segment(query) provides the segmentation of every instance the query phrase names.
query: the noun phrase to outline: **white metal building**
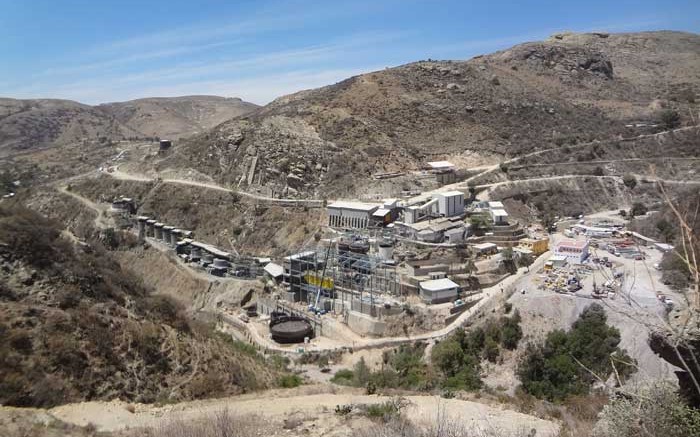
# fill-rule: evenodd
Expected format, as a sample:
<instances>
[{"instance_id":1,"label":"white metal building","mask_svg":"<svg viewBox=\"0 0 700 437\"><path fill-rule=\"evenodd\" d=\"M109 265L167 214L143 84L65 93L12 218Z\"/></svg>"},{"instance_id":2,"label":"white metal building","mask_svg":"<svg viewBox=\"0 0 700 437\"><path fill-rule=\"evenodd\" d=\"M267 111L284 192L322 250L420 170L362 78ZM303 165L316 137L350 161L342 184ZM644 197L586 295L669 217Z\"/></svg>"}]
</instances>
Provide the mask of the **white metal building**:
<instances>
[{"instance_id":1,"label":"white metal building","mask_svg":"<svg viewBox=\"0 0 700 437\"><path fill-rule=\"evenodd\" d=\"M460 215L464 213L464 194L459 191L448 191L448 192L437 193L438 203L438 209L440 214L449 217Z\"/></svg>"},{"instance_id":2,"label":"white metal building","mask_svg":"<svg viewBox=\"0 0 700 437\"><path fill-rule=\"evenodd\" d=\"M555 245L554 252L554 256L565 256L568 262L574 264L581 264L588 256L588 252L589 244L587 240L583 240L563 239Z\"/></svg>"},{"instance_id":3,"label":"white metal building","mask_svg":"<svg viewBox=\"0 0 700 437\"><path fill-rule=\"evenodd\" d=\"M434 304L452 301L457 298L459 285L447 278L443 278L441 279L436 279L420 282L419 286L420 288L420 294L423 301L430 304Z\"/></svg>"},{"instance_id":4,"label":"white metal building","mask_svg":"<svg viewBox=\"0 0 700 437\"><path fill-rule=\"evenodd\" d=\"M503 209L491 209L490 212L493 222L494 225L506 225L508 222L508 213Z\"/></svg>"},{"instance_id":5,"label":"white metal building","mask_svg":"<svg viewBox=\"0 0 700 437\"><path fill-rule=\"evenodd\" d=\"M327 206L328 220L328 225L332 227L362 229L368 227L370 223L373 213L380 207L377 205L358 202L342 201L337 201Z\"/></svg>"}]
</instances>

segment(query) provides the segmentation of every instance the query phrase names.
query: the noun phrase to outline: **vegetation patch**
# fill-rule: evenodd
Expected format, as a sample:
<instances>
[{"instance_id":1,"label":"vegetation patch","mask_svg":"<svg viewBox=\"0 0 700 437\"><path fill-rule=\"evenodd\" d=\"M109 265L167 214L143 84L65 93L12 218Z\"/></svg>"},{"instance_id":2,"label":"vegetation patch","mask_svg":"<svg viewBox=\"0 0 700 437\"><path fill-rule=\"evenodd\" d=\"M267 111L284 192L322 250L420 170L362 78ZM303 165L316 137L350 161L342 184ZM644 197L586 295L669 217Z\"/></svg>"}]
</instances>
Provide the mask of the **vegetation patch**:
<instances>
[{"instance_id":1,"label":"vegetation patch","mask_svg":"<svg viewBox=\"0 0 700 437\"><path fill-rule=\"evenodd\" d=\"M525 391L539 398L555 401L560 401L572 395L583 395L589 392L593 383L597 381L605 381L614 372L622 383L635 369L636 362L623 350L619 349L620 335L618 329L607 325L607 319L603 307L598 304L593 304L585 309L569 331L556 330L549 333L543 345L529 345L527 354L519 365L518 374Z\"/></svg>"}]
</instances>

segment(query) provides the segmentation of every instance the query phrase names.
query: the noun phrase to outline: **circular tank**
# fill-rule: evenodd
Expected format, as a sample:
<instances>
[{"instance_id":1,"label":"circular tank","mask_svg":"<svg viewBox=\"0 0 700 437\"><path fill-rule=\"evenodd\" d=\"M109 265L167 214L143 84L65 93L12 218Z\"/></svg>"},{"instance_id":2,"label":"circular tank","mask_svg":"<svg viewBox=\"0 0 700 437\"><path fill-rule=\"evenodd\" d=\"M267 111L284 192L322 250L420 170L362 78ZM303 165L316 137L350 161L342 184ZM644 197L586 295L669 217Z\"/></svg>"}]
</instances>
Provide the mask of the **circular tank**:
<instances>
[{"instance_id":1,"label":"circular tank","mask_svg":"<svg viewBox=\"0 0 700 437\"><path fill-rule=\"evenodd\" d=\"M306 336L312 339L314 332L313 327L306 319L295 316L289 316L283 313L274 312L271 314L270 329L272 339L277 342L286 344L293 343L303 343Z\"/></svg>"},{"instance_id":2,"label":"circular tank","mask_svg":"<svg viewBox=\"0 0 700 437\"><path fill-rule=\"evenodd\" d=\"M213 267L221 269L225 269L229 267L230 267L230 263L227 261L223 259L215 258L213 261Z\"/></svg>"},{"instance_id":3,"label":"circular tank","mask_svg":"<svg viewBox=\"0 0 700 437\"><path fill-rule=\"evenodd\" d=\"M346 242L341 241L337 243L337 247L339 252L345 252L349 251L349 244Z\"/></svg>"},{"instance_id":4,"label":"circular tank","mask_svg":"<svg viewBox=\"0 0 700 437\"><path fill-rule=\"evenodd\" d=\"M358 253L366 254L369 250L369 244L363 241L356 241L349 245L349 249L351 252Z\"/></svg>"},{"instance_id":5,"label":"circular tank","mask_svg":"<svg viewBox=\"0 0 700 437\"><path fill-rule=\"evenodd\" d=\"M382 259L387 260L392 260L393 258L393 246L391 243L383 242L378 244L378 249L379 255Z\"/></svg>"}]
</instances>

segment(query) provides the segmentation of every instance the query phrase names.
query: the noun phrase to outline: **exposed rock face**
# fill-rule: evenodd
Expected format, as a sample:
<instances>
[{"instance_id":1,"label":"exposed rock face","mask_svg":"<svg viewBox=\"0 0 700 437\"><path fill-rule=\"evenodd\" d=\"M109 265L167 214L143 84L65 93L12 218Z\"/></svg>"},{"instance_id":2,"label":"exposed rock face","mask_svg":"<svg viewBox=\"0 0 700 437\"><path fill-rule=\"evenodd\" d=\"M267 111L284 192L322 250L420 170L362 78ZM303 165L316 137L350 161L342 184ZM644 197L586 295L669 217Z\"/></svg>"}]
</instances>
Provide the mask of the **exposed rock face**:
<instances>
[{"instance_id":1,"label":"exposed rock face","mask_svg":"<svg viewBox=\"0 0 700 437\"><path fill-rule=\"evenodd\" d=\"M700 336L700 332L687 335L683 342L679 344L675 349L673 346L675 340L660 333L652 333L649 340L650 345L653 351L666 361L675 366L684 369L684 365L679 356L683 359L691 371L682 370L675 372L678 378L681 394L687 399L689 403L697 408L700 408L700 394L697 390L692 379L691 372L696 381L700 381Z\"/></svg>"}]
</instances>

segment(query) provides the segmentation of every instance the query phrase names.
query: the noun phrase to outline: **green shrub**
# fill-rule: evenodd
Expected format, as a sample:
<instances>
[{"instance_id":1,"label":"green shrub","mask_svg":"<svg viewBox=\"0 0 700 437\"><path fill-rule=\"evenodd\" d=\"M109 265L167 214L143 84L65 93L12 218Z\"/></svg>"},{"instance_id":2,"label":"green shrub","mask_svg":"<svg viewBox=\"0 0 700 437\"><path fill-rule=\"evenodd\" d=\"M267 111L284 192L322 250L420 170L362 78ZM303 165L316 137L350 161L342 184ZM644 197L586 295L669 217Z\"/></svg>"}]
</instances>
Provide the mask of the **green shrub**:
<instances>
[{"instance_id":1,"label":"green shrub","mask_svg":"<svg viewBox=\"0 0 700 437\"><path fill-rule=\"evenodd\" d=\"M369 404L365 406L365 412L368 417L375 419L380 419L385 422L387 422L392 419L398 417L405 403L400 397L396 399L392 399L378 404Z\"/></svg>"},{"instance_id":2,"label":"green shrub","mask_svg":"<svg viewBox=\"0 0 700 437\"><path fill-rule=\"evenodd\" d=\"M342 369L338 370L330 380L333 383L340 385L353 386L354 384L354 372L349 369Z\"/></svg>"},{"instance_id":3,"label":"green shrub","mask_svg":"<svg viewBox=\"0 0 700 437\"><path fill-rule=\"evenodd\" d=\"M292 388L300 386L303 383L302 378L298 375L292 374L284 375L278 378L278 386L285 388Z\"/></svg>"}]
</instances>

